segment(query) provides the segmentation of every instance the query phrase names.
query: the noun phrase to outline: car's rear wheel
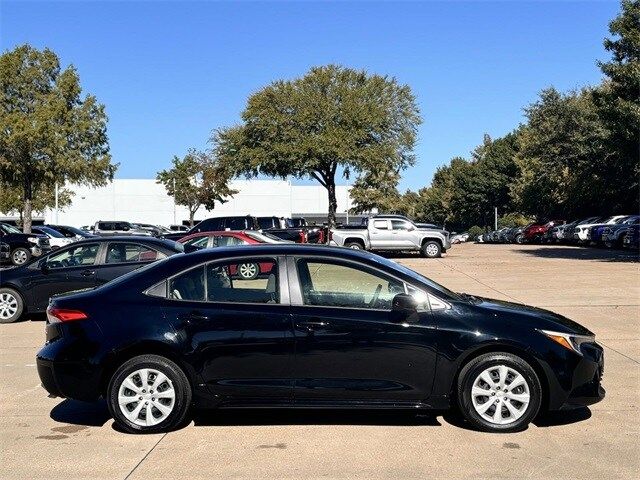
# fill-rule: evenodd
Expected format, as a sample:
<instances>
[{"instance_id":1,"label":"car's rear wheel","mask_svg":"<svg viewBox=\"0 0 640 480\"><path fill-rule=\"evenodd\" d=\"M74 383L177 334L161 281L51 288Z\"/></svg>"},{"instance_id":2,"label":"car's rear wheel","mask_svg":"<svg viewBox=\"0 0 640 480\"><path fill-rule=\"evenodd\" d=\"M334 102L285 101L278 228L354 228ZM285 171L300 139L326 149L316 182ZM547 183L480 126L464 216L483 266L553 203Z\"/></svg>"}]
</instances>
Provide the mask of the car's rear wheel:
<instances>
[{"instance_id":1,"label":"car's rear wheel","mask_svg":"<svg viewBox=\"0 0 640 480\"><path fill-rule=\"evenodd\" d=\"M132 433L153 433L169 431L179 426L185 421L191 401L191 387L185 374L175 363L164 357L153 355L142 355L129 360L119 367L112 377L108 387L108 404L110 412L116 423L122 430Z\"/></svg>"},{"instance_id":2,"label":"car's rear wheel","mask_svg":"<svg viewBox=\"0 0 640 480\"><path fill-rule=\"evenodd\" d=\"M362 250L364 249L363 244L362 244L359 242L348 242L343 245L347 248L353 249L356 250Z\"/></svg>"},{"instance_id":3,"label":"car's rear wheel","mask_svg":"<svg viewBox=\"0 0 640 480\"><path fill-rule=\"evenodd\" d=\"M23 312L24 304L20 294L14 290L9 288L0 288L0 323L12 323L19 319Z\"/></svg>"},{"instance_id":4,"label":"car's rear wheel","mask_svg":"<svg viewBox=\"0 0 640 480\"><path fill-rule=\"evenodd\" d=\"M243 263L238 265L238 274L242 279L247 280L252 280L258 277L260 270L258 264L254 263Z\"/></svg>"},{"instance_id":5,"label":"car's rear wheel","mask_svg":"<svg viewBox=\"0 0 640 480\"><path fill-rule=\"evenodd\" d=\"M427 241L422 245L421 252L424 257L431 258L436 258L441 257L442 249L439 243L435 241Z\"/></svg>"},{"instance_id":6,"label":"car's rear wheel","mask_svg":"<svg viewBox=\"0 0 640 480\"><path fill-rule=\"evenodd\" d=\"M532 367L523 359L515 355L507 353L488 353L475 358L464 367L459 375L457 397L461 413L470 424L480 430L495 432L512 432L524 429L537 414L541 404L542 392L539 379Z\"/></svg>"},{"instance_id":7,"label":"car's rear wheel","mask_svg":"<svg viewBox=\"0 0 640 480\"><path fill-rule=\"evenodd\" d=\"M11 254L11 260L13 264L17 266L22 265L26 263L31 259L31 253L28 249L20 247L22 248L16 248Z\"/></svg>"},{"instance_id":8,"label":"car's rear wheel","mask_svg":"<svg viewBox=\"0 0 640 480\"><path fill-rule=\"evenodd\" d=\"M524 235L522 234L518 234L515 238L515 242L518 244L523 244L524 242Z\"/></svg>"}]
</instances>

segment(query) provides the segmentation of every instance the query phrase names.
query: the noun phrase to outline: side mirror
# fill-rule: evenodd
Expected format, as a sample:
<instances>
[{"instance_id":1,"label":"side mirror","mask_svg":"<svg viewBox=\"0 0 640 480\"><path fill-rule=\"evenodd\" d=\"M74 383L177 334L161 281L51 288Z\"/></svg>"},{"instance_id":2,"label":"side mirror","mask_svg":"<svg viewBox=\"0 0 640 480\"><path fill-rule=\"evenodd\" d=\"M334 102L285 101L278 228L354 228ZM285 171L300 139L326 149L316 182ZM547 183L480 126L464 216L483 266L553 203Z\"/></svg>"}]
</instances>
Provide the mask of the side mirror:
<instances>
[{"instance_id":1,"label":"side mirror","mask_svg":"<svg viewBox=\"0 0 640 480\"><path fill-rule=\"evenodd\" d=\"M392 302L391 320L395 322L417 322L419 318L417 310L418 310L418 304L416 300L413 296L404 293L400 293L393 297Z\"/></svg>"},{"instance_id":2,"label":"side mirror","mask_svg":"<svg viewBox=\"0 0 640 480\"><path fill-rule=\"evenodd\" d=\"M46 260L42 260L44 261L41 261L40 266L39 264L40 270L44 273L48 273L46 272L50 269L49 268Z\"/></svg>"}]
</instances>

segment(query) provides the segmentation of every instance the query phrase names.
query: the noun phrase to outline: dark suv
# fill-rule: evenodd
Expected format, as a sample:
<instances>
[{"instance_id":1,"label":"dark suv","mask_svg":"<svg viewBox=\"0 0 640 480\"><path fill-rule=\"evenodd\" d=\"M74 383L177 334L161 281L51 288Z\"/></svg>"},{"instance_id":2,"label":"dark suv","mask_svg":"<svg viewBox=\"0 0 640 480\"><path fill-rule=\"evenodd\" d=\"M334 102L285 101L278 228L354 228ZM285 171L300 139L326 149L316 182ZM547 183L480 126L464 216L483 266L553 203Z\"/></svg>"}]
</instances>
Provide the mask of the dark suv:
<instances>
[{"instance_id":1,"label":"dark suv","mask_svg":"<svg viewBox=\"0 0 640 480\"><path fill-rule=\"evenodd\" d=\"M237 216L215 217L203 220L186 232L180 232L164 235L163 238L177 240L191 234L203 232L216 231L223 231L227 230L232 231L259 230L260 228L255 217L247 215L245 216Z\"/></svg>"},{"instance_id":2,"label":"dark suv","mask_svg":"<svg viewBox=\"0 0 640 480\"><path fill-rule=\"evenodd\" d=\"M11 225L0 222L0 242L8 245L9 249L9 260L15 265L21 265L27 263L33 256L37 257L49 252L51 249L48 237L36 234L25 234L15 227Z\"/></svg>"}]
</instances>

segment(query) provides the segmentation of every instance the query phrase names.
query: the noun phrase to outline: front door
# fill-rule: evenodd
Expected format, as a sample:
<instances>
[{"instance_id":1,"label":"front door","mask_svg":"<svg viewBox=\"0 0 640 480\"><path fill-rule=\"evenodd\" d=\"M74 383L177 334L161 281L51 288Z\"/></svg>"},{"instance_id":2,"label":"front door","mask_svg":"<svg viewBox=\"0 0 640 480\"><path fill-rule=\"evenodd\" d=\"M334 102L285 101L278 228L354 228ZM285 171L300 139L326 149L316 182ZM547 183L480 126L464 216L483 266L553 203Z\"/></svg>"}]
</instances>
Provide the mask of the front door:
<instances>
[{"instance_id":1,"label":"front door","mask_svg":"<svg viewBox=\"0 0 640 480\"><path fill-rule=\"evenodd\" d=\"M41 269L41 275L34 276L31 288L32 298L34 309L38 311L46 309L49 299L52 295L81 289L94 287L96 283L96 270L95 266L100 246L98 243L85 243L61 249L51 254L37 264Z\"/></svg>"},{"instance_id":2,"label":"front door","mask_svg":"<svg viewBox=\"0 0 640 480\"><path fill-rule=\"evenodd\" d=\"M317 257L289 258L290 282L294 282L291 293L292 312L296 342L295 381L294 397L296 405L339 405L359 401L365 404L401 404L414 405L428 398L431 392L436 360L435 329L431 315L426 308L418 314L418 321L410 323L395 321L391 311L391 301L395 295L407 291L404 283L377 270L356 264Z\"/></svg>"},{"instance_id":3,"label":"front door","mask_svg":"<svg viewBox=\"0 0 640 480\"><path fill-rule=\"evenodd\" d=\"M287 405L291 403L293 386L292 369L294 342L288 303L288 289L279 268L280 264L276 258L245 257L230 261L216 261L185 272L168 281L168 298L165 310L168 319L190 347L185 356L207 386L210 393L222 405ZM240 276L238 266L242 263L254 263L262 266L257 278L245 279Z\"/></svg>"}]
</instances>

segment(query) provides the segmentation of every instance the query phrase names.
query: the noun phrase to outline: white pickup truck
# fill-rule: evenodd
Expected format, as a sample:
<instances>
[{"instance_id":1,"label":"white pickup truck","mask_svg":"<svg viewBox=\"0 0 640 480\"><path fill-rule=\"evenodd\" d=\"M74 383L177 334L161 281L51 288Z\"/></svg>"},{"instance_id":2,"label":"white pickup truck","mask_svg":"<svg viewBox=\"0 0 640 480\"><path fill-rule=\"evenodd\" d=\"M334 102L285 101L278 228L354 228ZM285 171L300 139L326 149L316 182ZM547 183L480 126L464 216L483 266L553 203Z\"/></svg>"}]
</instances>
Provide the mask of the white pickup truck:
<instances>
[{"instance_id":1,"label":"white pickup truck","mask_svg":"<svg viewBox=\"0 0 640 480\"><path fill-rule=\"evenodd\" d=\"M438 258L451 247L449 232L442 229L424 228L419 227L408 218L397 215L377 215L364 219L362 226L348 226L344 228L336 228L331 230L331 239L330 244L355 249L361 249L379 251L420 251L423 256L430 258Z\"/></svg>"}]
</instances>

